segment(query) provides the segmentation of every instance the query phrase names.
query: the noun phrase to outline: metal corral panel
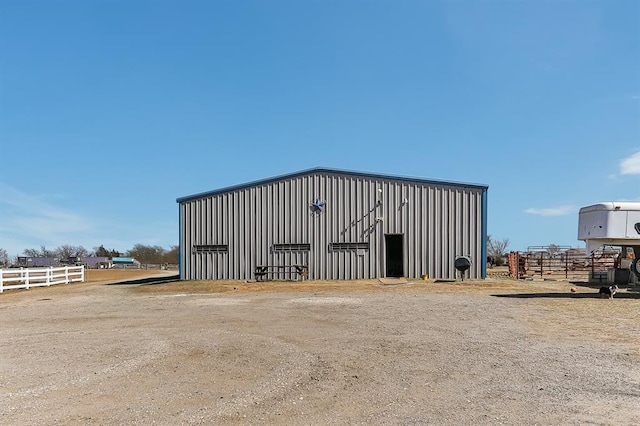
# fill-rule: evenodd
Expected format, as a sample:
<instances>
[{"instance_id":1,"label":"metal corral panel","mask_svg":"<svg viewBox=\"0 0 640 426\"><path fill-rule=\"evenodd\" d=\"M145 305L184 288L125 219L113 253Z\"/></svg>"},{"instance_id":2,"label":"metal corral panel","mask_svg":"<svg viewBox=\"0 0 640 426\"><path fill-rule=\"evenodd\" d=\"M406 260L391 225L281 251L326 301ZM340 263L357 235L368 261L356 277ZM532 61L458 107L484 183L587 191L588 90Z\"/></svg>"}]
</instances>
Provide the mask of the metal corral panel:
<instances>
[{"instance_id":1,"label":"metal corral panel","mask_svg":"<svg viewBox=\"0 0 640 426\"><path fill-rule=\"evenodd\" d=\"M224 279L253 280L256 265L308 265L310 279L328 280L367 279L389 276L455 278L454 259L460 255L469 256L473 263L467 277L476 278L486 276L486 202L487 186L360 173L326 169L311 170L178 199L180 207L180 258L182 279Z\"/></svg>"}]
</instances>

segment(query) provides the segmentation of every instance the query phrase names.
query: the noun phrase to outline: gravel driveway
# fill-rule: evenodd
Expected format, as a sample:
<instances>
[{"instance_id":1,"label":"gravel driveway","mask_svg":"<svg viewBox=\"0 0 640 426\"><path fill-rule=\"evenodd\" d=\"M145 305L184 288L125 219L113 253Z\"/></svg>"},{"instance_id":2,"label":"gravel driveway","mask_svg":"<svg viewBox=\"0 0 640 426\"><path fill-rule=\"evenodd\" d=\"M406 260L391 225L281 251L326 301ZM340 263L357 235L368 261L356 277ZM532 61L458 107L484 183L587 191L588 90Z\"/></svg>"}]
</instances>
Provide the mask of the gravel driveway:
<instances>
[{"instance_id":1,"label":"gravel driveway","mask_svg":"<svg viewBox=\"0 0 640 426\"><path fill-rule=\"evenodd\" d=\"M371 289L337 288L281 286L279 291L259 291L251 284L229 283L225 292L184 291L184 287L108 285L93 283L9 292L0 295L1 342L0 369L0 423L9 425L34 424L283 424L306 425L344 424L511 425L591 424L640 425L640 294L626 289L614 300L598 299L594 289L580 286L577 293L569 293L570 283L412 283L396 286L372 285Z\"/></svg>"}]
</instances>

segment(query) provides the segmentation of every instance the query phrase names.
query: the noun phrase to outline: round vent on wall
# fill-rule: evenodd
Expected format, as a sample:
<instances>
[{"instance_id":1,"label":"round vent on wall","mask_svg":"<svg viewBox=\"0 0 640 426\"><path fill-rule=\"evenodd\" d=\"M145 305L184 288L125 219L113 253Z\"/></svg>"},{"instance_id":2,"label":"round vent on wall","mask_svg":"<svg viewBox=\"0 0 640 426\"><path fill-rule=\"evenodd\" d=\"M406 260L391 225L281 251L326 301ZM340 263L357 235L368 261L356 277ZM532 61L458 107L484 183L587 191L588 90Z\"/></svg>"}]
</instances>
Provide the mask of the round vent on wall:
<instances>
[{"instance_id":1,"label":"round vent on wall","mask_svg":"<svg viewBox=\"0 0 640 426\"><path fill-rule=\"evenodd\" d=\"M311 203L311 204L310 208L313 213L319 214L323 212L326 204L327 203L316 198L316 201Z\"/></svg>"}]
</instances>

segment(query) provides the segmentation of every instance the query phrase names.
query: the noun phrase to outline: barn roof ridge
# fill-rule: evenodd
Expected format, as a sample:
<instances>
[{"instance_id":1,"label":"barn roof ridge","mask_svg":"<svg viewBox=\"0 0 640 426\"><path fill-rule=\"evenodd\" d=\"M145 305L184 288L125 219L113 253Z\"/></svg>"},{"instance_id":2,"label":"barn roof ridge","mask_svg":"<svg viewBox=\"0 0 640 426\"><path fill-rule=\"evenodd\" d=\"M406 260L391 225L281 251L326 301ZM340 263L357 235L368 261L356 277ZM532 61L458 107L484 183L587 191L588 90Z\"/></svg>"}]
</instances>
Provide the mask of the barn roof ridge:
<instances>
[{"instance_id":1,"label":"barn roof ridge","mask_svg":"<svg viewBox=\"0 0 640 426\"><path fill-rule=\"evenodd\" d=\"M469 187L484 189L488 189L488 185L482 184L443 180L423 178L386 174L348 170L325 167L314 167L312 168L252 181L208 191L198 193L177 198L175 202L180 203L214 195L266 184L292 178L319 173L325 173L352 176L359 176L368 178L396 180L425 183L429 183L454 186Z\"/></svg>"}]
</instances>

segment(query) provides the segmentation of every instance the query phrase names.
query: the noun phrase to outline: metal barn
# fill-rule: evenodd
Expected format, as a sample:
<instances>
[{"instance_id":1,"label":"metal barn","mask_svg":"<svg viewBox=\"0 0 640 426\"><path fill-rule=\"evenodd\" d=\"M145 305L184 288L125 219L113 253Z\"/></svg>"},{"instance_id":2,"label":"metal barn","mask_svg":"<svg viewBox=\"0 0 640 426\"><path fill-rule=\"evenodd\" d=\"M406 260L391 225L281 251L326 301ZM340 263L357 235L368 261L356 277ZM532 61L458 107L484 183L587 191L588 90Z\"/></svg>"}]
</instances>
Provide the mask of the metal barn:
<instances>
[{"instance_id":1,"label":"metal barn","mask_svg":"<svg viewBox=\"0 0 640 426\"><path fill-rule=\"evenodd\" d=\"M259 271L273 271L277 279L347 280L392 277L453 279L460 276L453 265L457 256L468 256L471 262L466 278L484 278L486 274L487 196L488 186L484 185L404 177L321 168L307 170L194 195L178 198L179 216L180 278L187 280L251 280L262 277Z\"/></svg>"}]
</instances>

